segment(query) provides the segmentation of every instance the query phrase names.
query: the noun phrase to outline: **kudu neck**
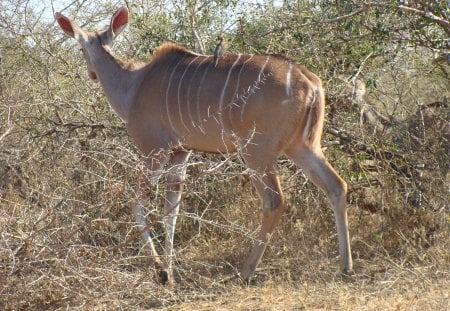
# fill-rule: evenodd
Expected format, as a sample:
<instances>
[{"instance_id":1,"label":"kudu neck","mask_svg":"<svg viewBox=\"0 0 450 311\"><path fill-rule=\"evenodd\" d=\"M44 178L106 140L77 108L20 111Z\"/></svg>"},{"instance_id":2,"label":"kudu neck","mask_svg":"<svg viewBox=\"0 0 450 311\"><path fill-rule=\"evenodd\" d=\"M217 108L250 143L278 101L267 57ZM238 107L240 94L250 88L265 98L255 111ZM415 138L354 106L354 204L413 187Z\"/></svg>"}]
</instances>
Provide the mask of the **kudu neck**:
<instances>
[{"instance_id":1,"label":"kudu neck","mask_svg":"<svg viewBox=\"0 0 450 311\"><path fill-rule=\"evenodd\" d=\"M107 98L112 108L124 122L127 122L130 108L135 92L141 81L142 77L139 70L131 68L108 52L103 46L99 45L94 47L91 55L91 61L98 79Z\"/></svg>"}]
</instances>

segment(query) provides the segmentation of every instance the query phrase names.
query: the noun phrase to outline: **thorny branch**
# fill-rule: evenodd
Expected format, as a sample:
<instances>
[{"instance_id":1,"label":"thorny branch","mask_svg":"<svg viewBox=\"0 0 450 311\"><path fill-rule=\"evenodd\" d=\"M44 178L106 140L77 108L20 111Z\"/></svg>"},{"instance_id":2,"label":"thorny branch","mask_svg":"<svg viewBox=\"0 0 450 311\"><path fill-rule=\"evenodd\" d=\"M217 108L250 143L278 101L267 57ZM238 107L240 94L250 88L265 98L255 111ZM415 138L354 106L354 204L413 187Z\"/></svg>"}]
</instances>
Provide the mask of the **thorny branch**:
<instances>
[{"instance_id":1,"label":"thorny branch","mask_svg":"<svg viewBox=\"0 0 450 311\"><path fill-rule=\"evenodd\" d=\"M86 128L91 129L91 131L106 129L107 127L106 125L99 123L90 124L82 122L75 122L57 123L55 122L53 127L33 137L34 139L39 138L46 136L50 136L56 133L57 133L63 129L67 129L67 132L72 132L78 129L82 128ZM124 130L124 127L114 127L114 129L119 130Z\"/></svg>"}]
</instances>

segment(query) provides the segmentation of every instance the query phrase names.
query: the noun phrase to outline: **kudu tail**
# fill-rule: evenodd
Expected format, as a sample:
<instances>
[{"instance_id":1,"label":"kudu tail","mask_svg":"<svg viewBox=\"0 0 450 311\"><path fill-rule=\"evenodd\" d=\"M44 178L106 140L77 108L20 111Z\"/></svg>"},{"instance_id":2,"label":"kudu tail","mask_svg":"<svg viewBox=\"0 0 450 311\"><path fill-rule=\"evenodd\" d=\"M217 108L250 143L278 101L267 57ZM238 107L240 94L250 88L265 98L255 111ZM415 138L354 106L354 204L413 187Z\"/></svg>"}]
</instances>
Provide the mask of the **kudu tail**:
<instances>
[{"instance_id":1,"label":"kudu tail","mask_svg":"<svg viewBox=\"0 0 450 311\"><path fill-rule=\"evenodd\" d=\"M323 88L320 86L318 86L313 88L306 104L305 112L305 116L303 136L303 141L311 146L320 146L320 142L323 129L324 110L325 104L325 96Z\"/></svg>"}]
</instances>

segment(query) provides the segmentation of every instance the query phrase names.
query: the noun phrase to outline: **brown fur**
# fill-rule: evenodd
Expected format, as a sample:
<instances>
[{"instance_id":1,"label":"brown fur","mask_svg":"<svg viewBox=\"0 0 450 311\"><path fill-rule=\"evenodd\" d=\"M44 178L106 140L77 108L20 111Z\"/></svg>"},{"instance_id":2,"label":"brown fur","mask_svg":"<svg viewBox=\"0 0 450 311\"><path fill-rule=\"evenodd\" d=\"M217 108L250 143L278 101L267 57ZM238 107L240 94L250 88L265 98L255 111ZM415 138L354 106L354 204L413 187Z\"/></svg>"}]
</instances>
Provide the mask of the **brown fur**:
<instances>
[{"instance_id":1,"label":"brown fur","mask_svg":"<svg viewBox=\"0 0 450 311\"><path fill-rule=\"evenodd\" d=\"M165 42L155 49L153 53L153 59L154 59L158 57L172 53L178 53L182 54L186 53L190 54L194 54L194 53L185 48L174 43L169 42Z\"/></svg>"},{"instance_id":2,"label":"brown fur","mask_svg":"<svg viewBox=\"0 0 450 311\"><path fill-rule=\"evenodd\" d=\"M334 211L337 227L341 262L344 272L351 272L352 266L345 200L347 186L326 160L320 146L325 104L321 80L313 73L282 56L276 55L225 55L215 67L213 57L199 55L172 43L165 43L155 50L152 61L144 66L138 68L134 62L123 62L114 58L99 44L87 44L81 39L80 44L90 51L85 54L91 76L97 76L113 109L126 121L129 135L144 154L152 179L163 170L165 164L170 163L175 167L167 172L167 193L163 221L168 232L164 248L165 256L159 257L147 229L140 199L133 208L137 223L157 265L163 269L159 275L163 282L172 280L171 265L174 231L190 150L227 153L239 151L251 173L252 182L262 201L263 213L261 229L254 246L241 271L241 277L246 280L254 273L273 231L280 220L285 207L285 203L276 170L277 158L284 154L300 167L318 187L322 189L329 199ZM69 36L92 38L94 34L85 32L65 17L57 13L57 21ZM112 17L109 33L119 34L128 18L127 8L121 8ZM85 36L73 36L79 32Z\"/></svg>"}]
</instances>

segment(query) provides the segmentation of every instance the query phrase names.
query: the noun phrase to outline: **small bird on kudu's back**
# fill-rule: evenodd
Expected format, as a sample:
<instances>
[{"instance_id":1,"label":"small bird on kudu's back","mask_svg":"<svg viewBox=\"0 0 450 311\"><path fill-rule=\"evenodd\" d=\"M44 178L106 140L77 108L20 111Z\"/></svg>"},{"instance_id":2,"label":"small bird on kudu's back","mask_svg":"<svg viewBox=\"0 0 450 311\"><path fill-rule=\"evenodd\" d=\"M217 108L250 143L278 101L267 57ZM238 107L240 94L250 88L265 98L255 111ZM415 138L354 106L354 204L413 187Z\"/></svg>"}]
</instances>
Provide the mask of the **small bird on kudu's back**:
<instances>
[{"instance_id":1,"label":"small bird on kudu's back","mask_svg":"<svg viewBox=\"0 0 450 311\"><path fill-rule=\"evenodd\" d=\"M219 42L216 46L214 52L214 66L216 67L218 63L219 58L224 56L227 48L226 42L222 36L220 36L219 38L218 36Z\"/></svg>"}]
</instances>

